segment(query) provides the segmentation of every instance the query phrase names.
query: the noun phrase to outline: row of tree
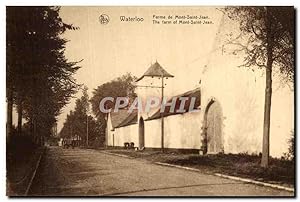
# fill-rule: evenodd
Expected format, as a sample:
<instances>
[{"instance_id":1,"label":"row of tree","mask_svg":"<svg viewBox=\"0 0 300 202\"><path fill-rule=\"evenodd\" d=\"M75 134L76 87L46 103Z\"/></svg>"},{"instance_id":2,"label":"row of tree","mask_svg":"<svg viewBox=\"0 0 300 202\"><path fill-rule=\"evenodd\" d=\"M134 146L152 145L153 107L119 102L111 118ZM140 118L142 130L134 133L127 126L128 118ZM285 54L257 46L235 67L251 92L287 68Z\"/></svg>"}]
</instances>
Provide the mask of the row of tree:
<instances>
[{"instance_id":1,"label":"row of tree","mask_svg":"<svg viewBox=\"0 0 300 202\"><path fill-rule=\"evenodd\" d=\"M83 89L83 93L82 97L77 99L74 111L71 110L67 117L61 130L59 136L62 138L66 139L70 138L79 141L81 146L103 146L105 139L105 124L98 121L89 114L89 106L90 104L86 86Z\"/></svg>"},{"instance_id":2,"label":"row of tree","mask_svg":"<svg viewBox=\"0 0 300 202\"><path fill-rule=\"evenodd\" d=\"M126 74L111 81L103 84L94 89L92 93L93 95L91 99L89 99L87 91L87 87L83 87L83 96L76 101L75 109L68 114L63 126L62 130L60 132L60 137L65 138L72 138L80 141L81 145L96 146L104 146L105 142L106 124L107 114L102 113L99 109L99 104L102 99L106 97L111 97L115 98L120 97L128 97L133 99L137 96L134 92L135 87L133 83L137 78L129 73ZM111 102L107 102L105 106L106 110L107 109L113 108L115 103ZM89 115L89 107L91 103L92 108L92 112L95 116Z\"/></svg>"},{"instance_id":3,"label":"row of tree","mask_svg":"<svg viewBox=\"0 0 300 202\"><path fill-rule=\"evenodd\" d=\"M52 127L63 106L67 104L74 93L78 92L79 86L73 76L80 67L77 62L69 62L65 57L65 46L68 41L60 36L67 30L74 30L79 29L72 25L64 23L59 15L60 7L46 7L7 7L6 11L7 15L7 24L6 28L7 34L6 48L7 52L7 83L6 87L7 93L7 141L9 141L12 133L12 122L13 106L16 106L18 115L18 122L17 133L22 135L22 120L25 119L29 126L31 134L38 144L42 137L49 136Z\"/></svg>"}]
</instances>

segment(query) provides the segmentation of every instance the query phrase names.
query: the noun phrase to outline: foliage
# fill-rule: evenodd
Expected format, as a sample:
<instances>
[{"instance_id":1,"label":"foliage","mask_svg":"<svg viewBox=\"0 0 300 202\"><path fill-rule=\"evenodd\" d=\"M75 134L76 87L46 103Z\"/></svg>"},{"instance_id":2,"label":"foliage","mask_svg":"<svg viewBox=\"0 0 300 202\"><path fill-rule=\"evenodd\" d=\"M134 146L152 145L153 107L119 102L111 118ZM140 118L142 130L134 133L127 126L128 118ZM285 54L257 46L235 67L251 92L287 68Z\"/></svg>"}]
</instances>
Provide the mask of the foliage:
<instances>
[{"instance_id":1,"label":"foliage","mask_svg":"<svg viewBox=\"0 0 300 202\"><path fill-rule=\"evenodd\" d=\"M267 168L269 165L269 150L271 110L272 90L272 82L273 72L280 72L285 81L294 82L294 19L294 7L226 7L225 12L229 18L238 22L239 22L240 36L230 40L229 44L236 45L240 47L235 50L236 53L241 51L245 53L244 63L243 66L255 68L265 68L266 76L265 96L264 119L263 134L262 155L261 166Z\"/></svg>"},{"instance_id":2,"label":"foliage","mask_svg":"<svg viewBox=\"0 0 300 202\"><path fill-rule=\"evenodd\" d=\"M294 47L294 7L227 7L225 10L225 14L231 19L239 23L240 33L238 37L229 39L228 44L237 46L233 53L243 52L246 54L243 66L250 67L265 68L267 65L268 43L271 47L273 66L277 68L286 81L290 81L293 82L294 76ZM267 24L269 20L271 23L270 30L267 29ZM268 42L268 36L270 36L270 40Z\"/></svg>"},{"instance_id":3,"label":"foliage","mask_svg":"<svg viewBox=\"0 0 300 202\"><path fill-rule=\"evenodd\" d=\"M137 78L128 73L111 81L103 84L94 89L93 93L93 97L89 100L86 86L83 90L83 96L79 99L76 100L75 110L70 112L67 116L66 120L60 133L60 137L76 137L80 137L82 141L86 142L86 128L87 124L86 119L87 110L89 107L90 102L92 106L92 111L96 118L95 120L92 116L88 116L89 132L89 145L94 146L103 146L105 139L106 119L106 115L100 112L99 108L99 104L102 99L106 97L111 97L115 98L120 97L128 97L133 100L136 96L134 92L135 87L133 83ZM108 102L106 106L104 106L108 109L114 107L114 103Z\"/></svg>"},{"instance_id":4,"label":"foliage","mask_svg":"<svg viewBox=\"0 0 300 202\"><path fill-rule=\"evenodd\" d=\"M136 94L134 93L135 87L133 83L137 78L129 73L126 74L111 81L103 84L97 87L93 92L93 97L91 98L92 110L93 112L97 117L102 115L99 109L99 104L102 99L106 97L113 97L115 101L117 97L127 97L133 99L136 97ZM113 108L115 103L110 102L106 102L105 105L105 109L109 109Z\"/></svg>"},{"instance_id":5,"label":"foliage","mask_svg":"<svg viewBox=\"0 0 300 202\"><path fill-rule=\"evenodd\" d=\"M60 37L66 30L76 30L78 28L63 22L59 15L60 7L7 7L7 41L6 45L7 51L7 90L12 91L13 101L17 106L22 109L18 112L20 117L24 117L31 125L32 134L43 136L48 136L53 125L56 121L56 117L60 114L60 110L67 104L72 96L77 90L79 86L73 76L80 67L77 66L77 62L69 62L65 57L64 53L67 40Z\"/></svg>"},{"instance_id":6,"label":"foliage","mask_svg":"<svg viewBox=\"0 0 300 202\"><path fill-rule=\"evenodd\" d=\"M106 122L106 114L100 112L99 105L101 100L106 97L113 97L115 102L117 97L127 97L129 98L129 102L132 102L136 95L134 91L135 89L134 82L137 78L129 73L126 73L126 74L111 81L103 84L97 87L93 92L93 96L90 100L90 101L92 105L92 111L96 117L98 124L99 124L104 127L101 128L101 134L105 134ZM113 102L107 102L106 101L105 106L106 109L110 109L114 107L115 103Z\"/></svg>"},{"instance_id":7,"label":"foliage","mask_svg":"<svg viewBox=\"0 0 300 202\"><path fill-rule=\"evenodd\" d=\"M93 144L97 139L99 143L99 147L103 145L104 139L105 134L100 132L103 127L100 123L95 120L92 116L88 115L89 107L89 99L87 91L88 91L87 87L83 87L83 96L80 98L76 100L75 110L70 112L67 116L66 120L60 133L60 137L64 138L68 138L81 139L81 144L84 145L86 144L87 136L87 123L88 125L88 133L89 145Z\"/></svg>"},{"instance_id":8,"label":"foliage","mask_svg":"<svg viewBox=\"0 0 300 202\"><path fill-rule=\"evenodd\" d=\"M295 159L295 142L294 135L294 131L291 132L291 137L288 141L289 149L288 147L288 152L284 153L283 155L283 159L287 160L291 160L294 161Z\"/></svg>"}]
</instances>

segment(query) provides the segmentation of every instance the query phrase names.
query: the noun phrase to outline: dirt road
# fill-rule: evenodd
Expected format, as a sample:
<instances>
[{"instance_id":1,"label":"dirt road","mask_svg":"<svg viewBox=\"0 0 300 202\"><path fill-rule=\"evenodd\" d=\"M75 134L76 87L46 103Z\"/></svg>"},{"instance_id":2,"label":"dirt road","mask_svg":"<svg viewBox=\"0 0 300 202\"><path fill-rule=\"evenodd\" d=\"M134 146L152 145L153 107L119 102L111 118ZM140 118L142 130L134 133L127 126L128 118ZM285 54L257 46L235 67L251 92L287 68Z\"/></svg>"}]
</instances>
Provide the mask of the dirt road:
<instances>
[{"instance_id":1,"label":"dirt road","mask_svg":"<svg viewBox=\"0 0 300 202\"><path fill-rule=\"evenodd\" d=\"M104 153L96 150L73 149L63 149L59 147L49 147L42 160L41 165L29 195L40 196L290 196L294 194L293 193L251 184L248 184L215 176L174 168L157 165L142 160L125 158Z\"/></svg>"}]
</instances>

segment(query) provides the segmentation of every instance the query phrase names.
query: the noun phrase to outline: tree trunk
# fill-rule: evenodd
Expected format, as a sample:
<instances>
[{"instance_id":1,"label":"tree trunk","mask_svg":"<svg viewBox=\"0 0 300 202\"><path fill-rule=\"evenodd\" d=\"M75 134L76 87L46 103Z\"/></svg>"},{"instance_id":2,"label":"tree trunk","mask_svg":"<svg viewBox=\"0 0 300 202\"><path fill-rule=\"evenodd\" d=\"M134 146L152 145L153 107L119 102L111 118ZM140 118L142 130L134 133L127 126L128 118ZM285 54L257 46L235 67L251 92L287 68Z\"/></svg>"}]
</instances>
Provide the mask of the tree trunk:
<instances>
[{"instance_id":1,"label":"tree trunk","mask_svg":"<svg viewBox=\"0 0 300 202\"><path fill-rule=\"evenodd\" d=\"M30 121L30 133L33 138L34 136L33 137L34 134L34 126L33 119L31 116Z\"/></svg>"},{"instance_id":2,"label":"tree trunk","mask_svg":"<svg viewBox=\"0 0 300 202\"><path fill-rule=\"evenodd\" d=\"M270 136L270 120L271 110L272 88L272 76L273 54L273 44L274 42L272 34L270 14L266 8L266 25L267 33L266 31L267 37L267 57L266 78L265 97L264 116L263 137L262 153L261 166L267 168L269 165L269 150L270 146L269 142Z\"/></svg>"},{"instance_id":3,"label":"tree trunk","mask_svg":"<svg viewBox=\"0 0 300 202\"><path fill-rule=\"evenodd\" d=\"M18 134L21 135L22 133L22 111L23 113L22 101L23 100L19 99L17 108L18 110L18 126L17 131L18 129Z\"/></svg>"},{"instance_id":4,"label":"tree trunk","mask_svg":"<svg viewBox=\"0 0 300 202\"><path fill-rule=\"evenodd\" d=\"M266 68L266 82L265 97L264 116L263 138L262 155L261 166L264 167L268 167L269 161L269 149L270 129L270 119L271 107L272 87L272 66L269 70L269 68Z\"/></svg>"},{"instance_id":5,"label":"tree trunk","mask_svg":"<svg viewBox=\"0 0 300 202\"><path fill-rule=\"evenodd\" d=\"M33 135L35 144L38 145L39 143L39 138L37 132L37 122L35 117L34 115L33 124Z\"/></svg>"},{"instance_id":6,"label":"tree trunk","mask_svg":"<svg viewBox=\"0 0 300 202\"><path fill-rule=\"evenodd\" d=\"M12 130L12 119L13 103L13 94L11 89L8 89L7 94L7 126L6 137L6 141L9 142Z\"/></svg>"}]
</instances>

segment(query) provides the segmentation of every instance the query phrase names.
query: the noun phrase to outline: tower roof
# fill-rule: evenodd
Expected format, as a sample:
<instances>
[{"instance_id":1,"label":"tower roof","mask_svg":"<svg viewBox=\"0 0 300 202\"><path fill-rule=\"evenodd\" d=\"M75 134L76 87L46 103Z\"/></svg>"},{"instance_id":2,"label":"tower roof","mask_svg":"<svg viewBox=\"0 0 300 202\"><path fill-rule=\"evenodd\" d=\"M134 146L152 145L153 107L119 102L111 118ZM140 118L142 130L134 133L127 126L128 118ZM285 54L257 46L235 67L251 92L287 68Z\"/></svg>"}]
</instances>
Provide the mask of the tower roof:
<instances>
[{"instance_id":1,"label":"tower roof","mask_svg":"<svg viewBox=\"0 0 300 202\"><path fill-rule=\"evenodd\" d=\"M145 73L138 79L135 81L140 81L142 79L146 76L153 77L175 77L169 73L156 61L155 63L151 65Z\"/></svg>"}]
</instances>

